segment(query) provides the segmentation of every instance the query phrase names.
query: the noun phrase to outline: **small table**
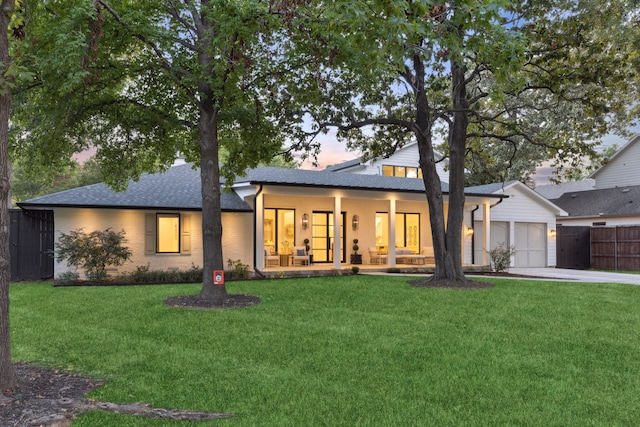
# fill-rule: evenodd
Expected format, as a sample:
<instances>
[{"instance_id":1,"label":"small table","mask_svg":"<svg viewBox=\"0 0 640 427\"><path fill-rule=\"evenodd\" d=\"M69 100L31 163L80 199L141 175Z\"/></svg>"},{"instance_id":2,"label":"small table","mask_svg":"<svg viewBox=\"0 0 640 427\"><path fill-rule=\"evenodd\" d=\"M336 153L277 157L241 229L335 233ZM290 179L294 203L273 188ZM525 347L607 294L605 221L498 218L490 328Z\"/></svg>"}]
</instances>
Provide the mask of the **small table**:
<instances>
[{"instance_id":1,"label":"small table","mask_svg":"<svg viewBox=\"0 0 640 427\"><path fill-rule=\"evenodd\" d=\"M281 254L279 255L280 259L280 266L289 266L289 262L291 255L289 254Z\"/></svg>"}]
</instances>

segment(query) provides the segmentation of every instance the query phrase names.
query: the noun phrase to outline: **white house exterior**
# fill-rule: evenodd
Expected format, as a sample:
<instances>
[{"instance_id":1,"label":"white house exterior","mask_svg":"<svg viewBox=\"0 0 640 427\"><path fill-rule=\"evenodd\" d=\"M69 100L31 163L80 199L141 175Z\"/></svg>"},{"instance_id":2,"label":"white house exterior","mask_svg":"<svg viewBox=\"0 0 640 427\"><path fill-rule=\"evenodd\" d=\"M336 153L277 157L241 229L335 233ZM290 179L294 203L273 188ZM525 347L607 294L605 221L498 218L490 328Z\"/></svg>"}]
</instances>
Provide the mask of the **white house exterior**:
<instances>
[{"instance_id":1,"label":"white house exterior","mask_svg":"<svg viewBox=\"0 0 640 427\"><path fill-rule=\"evenodd\" d=\"M327 171L353 173L371 175L376 175L399 176L411 178L421 177L421 173L419 163L419 151L417 143L414 141L397 150L393 155L387 158L382 157L362 162L360 159L356 159L331 166L326 168ZM436 164L437 173L442 182L449 183L448 171L444 171L448 161L445 159Z\"/></svg>"},{"instance_id":2,"label":"white house exterior","mask_svg":"<svg viewBox=\"0 0 640 427\"><path fill-rule=\"evenodd\" d=\"M225 260L239 260L257 272L283 268L316 269L339 269L350 266L353 240L357 238L363 265L372 263L368 248L386 252L382 268L397 267L408 264L415 268L414 261L429 262L420 255L431 247L431 233L423 180L418 179L274 168L258 168L248 171L247 177L239 177L231 190L222 194L223 254ZM25 201L19 204L22 209L50 209L54 211L56 242L60 235L82 227L87 232L109 228L126 231L127 245L133 252L132 262L110 273L123 274L143 265L155 270L185 269L202 264L201 211L200 173L187 164L173 167L163 173L143 175L138 182L131 182L126 192L117 193L100 184L73 189ZM487 217L491 217L490 206L501 199L501 195L475 191L467 193L467 210L478 205ZM292 266L293 248L305 245L305 238L309 241L313 261L312 265ZM476 259L469 253L464 253L465 262L479 267L488 265L486 254ZM278 265L266 266L265 249L279 254ZM55 277L71 269L63 262L54 265ZM446 210L447 184L443 184Z\"/></svg>"},{"instance_id":3,"label":"white house exterior","mask_svg":"<svg viewBox=\"0 0 640 427\"><path fill-rule=\"evenodd\" d=\"M640 133L632 138L612 156L608 163L594 172L590 177L595 179L595 189L613 188L618 187L640 185Z\"/></svg>"},{"instance_id":4,"label":"white house exterior","mask_svg":"<svg viewBox=\"0 0 640 427\"><path fill-rule=\"evenodd\" d=\"M490 212L490 250L501 244L507 248L513 246L516 254L512 257L511 266L516 267L556 267L556 218L566 216L566 212L525 185L517 181L510 182L493 184L468 188L469 192L489 193L508 196L492 206ZM483 246L485 229L483 210L474 208L469 213L473 227L473 240L468 243L474 246L466 253L473 253L476 259L480 258L487 249Z\"/></svg>"}]
</instances>

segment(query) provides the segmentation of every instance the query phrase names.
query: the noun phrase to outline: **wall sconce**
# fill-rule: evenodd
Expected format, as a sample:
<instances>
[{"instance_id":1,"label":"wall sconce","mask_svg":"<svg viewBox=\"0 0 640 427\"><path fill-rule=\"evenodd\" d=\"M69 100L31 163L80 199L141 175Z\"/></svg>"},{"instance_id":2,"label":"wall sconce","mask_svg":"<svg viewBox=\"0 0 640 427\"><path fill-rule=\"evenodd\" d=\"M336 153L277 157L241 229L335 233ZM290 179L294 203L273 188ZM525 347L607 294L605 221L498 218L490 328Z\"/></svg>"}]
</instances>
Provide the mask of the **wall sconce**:
<instances>
[{"instance_id":1,"label":"wall sconce","mask_svg":"<svg viewBox=\"0 0 640 427\"><path fill-rule=\"evenodd\" d=\"M357 215L353 215L352 222L352 227L353 231L356 231L358 229L359 225L359 216Z\"/></svg>"},{"instance_id":2,"label":"wall sconce","mask_svg":"<svg viewBox=\"0 0 640 427\"><path fill-rule=\"evenodd\" d=\"M302 223L301 221L302 228L303 230L307 230L309 223L309 217L307 213L304 213L302 217Z\"/></svg>"},{"instance_id":3,"label":"wall sconce","mask_svg":"<svg viewBox=\"0 0 640 427\"><path fill-rule=\"evenodd\" d=\"M469 227L467 227L465 231L465 235L468 236L472 236L474 233L474 229Z\"/></svg>"},{"instance_id":4,"label":"wall sconce","mask_svg":"<svg viewBox=\"0 0 640 427\"><path fill-rule=\"evenodd\" d=\"M555 229L551 229L550 231L549 229L549 236L552 237L556 237L556 231Z\"/></svg>"}]
</instances>

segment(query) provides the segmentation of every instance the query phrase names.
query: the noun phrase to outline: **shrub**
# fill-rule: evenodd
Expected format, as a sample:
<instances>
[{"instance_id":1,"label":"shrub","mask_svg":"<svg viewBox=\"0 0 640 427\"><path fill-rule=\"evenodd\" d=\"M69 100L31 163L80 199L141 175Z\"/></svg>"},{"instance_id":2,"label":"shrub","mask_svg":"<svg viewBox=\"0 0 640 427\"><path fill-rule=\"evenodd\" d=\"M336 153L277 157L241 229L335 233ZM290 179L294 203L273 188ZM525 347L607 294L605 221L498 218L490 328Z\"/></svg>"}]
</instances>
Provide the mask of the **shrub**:
<instances>
[{"instance_id":1,"label":"shrub","mask_svg":"<svg viewBox=\"0 0 640 427\"><path fill-rule=\"evenodd\" d=\"M355 275L359 273L360 268L357 266L352 266L351 269L352 273Z\"/></svg>"},{"instance_id":2,"label":"shrub","mask_svg":"<svg viewBox=\"0 0 640 427\"><path fill-rule=\"evenodd\" d=\"M71 271L67 271L63 273L62 273L57 277L56 277L54 281L54 285L67 285L75 283L79 281L79 274L76 272Z\"/></svg>"},{"instance_id":3,"label":"shrub","mask_svg":"<svg viewBox=\"0 0 640 427\"><path fill-rule=\"evenodd\" d=\"M511 257L516 253L515 248L513 245L507 248L506 248L504 243L500 243L497 247L489 251L488 252L492 262L493 269L497 272L501 272L509 270Z\"/></svg>"},{"instance_id":4,"label":"shrub","mask_svg":"<svg viewBox=\"0 0 640 427\"><path fill-rule=\"evenodd\" d=\"M233 279L247 279L249 275L249 265L244 264L239 260L234 261L230 259L228 261L228 270L225 272L228 279L232 280Z\"/></svg>"},{"instance_id":5,"label":"shrub","mask_svg":"<svg viewBox=\"0 0 640 427\"><path fill-rule=\"evenodd\" d=\"M62 233L59 241L56 245L56 252L59 259L67 261L68 265L82 268L89 279L101 281L108 277L106 270L107 266L121 266L131 258L132 252L122 244L126 242L124 230L116 233L109 228L103 231L94 231L87 234L81 228L66 234Z\"/></svg>"}]
</instances>

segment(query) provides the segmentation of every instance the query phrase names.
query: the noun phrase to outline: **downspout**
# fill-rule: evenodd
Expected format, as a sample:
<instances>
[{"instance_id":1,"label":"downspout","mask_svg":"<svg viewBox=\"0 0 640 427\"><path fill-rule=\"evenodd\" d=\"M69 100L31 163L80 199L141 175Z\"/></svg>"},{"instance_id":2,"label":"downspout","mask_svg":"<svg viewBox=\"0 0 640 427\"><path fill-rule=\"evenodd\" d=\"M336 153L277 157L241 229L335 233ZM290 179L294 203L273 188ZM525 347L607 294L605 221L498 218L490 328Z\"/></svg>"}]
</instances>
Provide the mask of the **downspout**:
<instances>
[{"instance_id":1,"label":"downspout","mask_svg":"<svg viewBox=\"0 0 640 427\"><path fill-rule=\"evenodd\" d=\"M479 205L475 205L477 206L471 211L471 227L474 231L475 229L475 217L474 213L479 209ZM472 238L471 246L472 252L471 251L472 259L472 264L475 264L475 234ZM490 204L490 209L498 205L503 202L504 198L500 198L497 202L491 205Z\"/></svg>"},{"instance_id":2,"label":"downspout","mask_svg":"<svg viewBox=\"0 0 640 427\"><path fill-rule=\"evenodd\" d=\"M472 265L475 265L475 235L472 235L471 250L471 261ZM475 205L477 206L471 211L471 229L475 231L475 220L474 216L475 212L479 209L479 205Z\"/></svg>"},{"instance_id":3,"label":"downspout","mask_svg":"<svg viewBox=\"0 0 640 427\"><path fill-rule=\"evenodd\" d=\"M257 221L256 204L255 200L256 200L263 190L263 184L260 184L259 189L254 197L254 204L253 227L253 231L254 235L253 242L253 250L254 248L253 256L253 264L254 272L261 278L265 278L265 275L258 269L256 260L257 246L256 238L257 228Z\"/></svg>"}]
</instances>

